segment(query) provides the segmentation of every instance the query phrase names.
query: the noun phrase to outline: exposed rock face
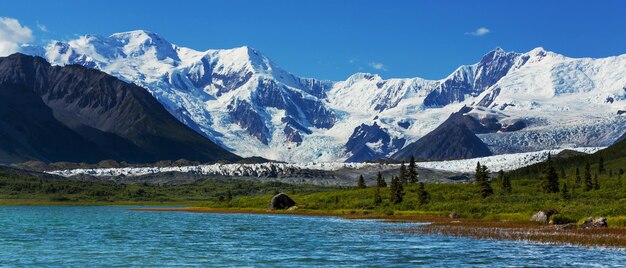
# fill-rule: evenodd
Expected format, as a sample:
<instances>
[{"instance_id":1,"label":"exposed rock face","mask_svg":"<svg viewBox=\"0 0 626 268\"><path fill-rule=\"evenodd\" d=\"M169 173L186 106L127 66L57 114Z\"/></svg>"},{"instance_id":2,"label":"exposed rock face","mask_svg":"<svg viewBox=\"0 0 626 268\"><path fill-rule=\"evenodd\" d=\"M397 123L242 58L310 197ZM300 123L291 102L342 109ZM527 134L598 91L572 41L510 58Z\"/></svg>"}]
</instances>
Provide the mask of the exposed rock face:
<instances>
[{"instance_id":1,"label":"exposed rock face","mask_svg":"<svg viewBox=\"0 0 626 268\"><path fill-rule=\"evenodd\" d=\"M554 210L547 210L543 211L540 211L536 213L532 216L530 220L535 222L539 222L545 224L549 223L550 217L555 214L558 214L558 211Z\"/></svg>"},{"instance_id":2,"label":"exposed rock face","mask_svg":"<svg viewBox=\"0 0 626 268\"><path fill-rule=\"evenodd\" d=\"M392 158L398 160L407 160L413 157L419 160L444 160L463 159L488 156L492 155L491 150L474 134L478 131L486 131L484 126L470 116L463 115L465 108L460 111L453 114L442 124L434 130L415 142L408 145L393 155Z\"/></svg>"},{"instance_id":3,"label":"exposed rock face","mask_svg":"<svg viewBox=\"0 0 626 268\"><path fill-rule=\"evenodd\" d=\"M137 163L151 163L160 160L176 160L182 158L206 162L220 160L239 160L237 156L228 152L181 123L169 113L143 88L122 81L103 72L76 65L69 65L64 67L52 66L42 58L16 54L0 59L0 162L21 162L29 160L38 160L46 162L58 162L62 161L95 163L107 159Z\"/></svg>"},{"instance_id":4,"label":"exposed rock face","mask_svg":"<svg viewBox=\"0 0 626 268\"><path fill-rule=\"evenodd\" d=\"M401 138L393 138L382 128L375 122L372 126L362 124L354 129L353 133L346 144L346 151L352 153L352 156L347 159L346 162L362 162L360 161L375 159L384 157L390 153L402 147L405 143L405 139Z\"/></svg>"},{"instance_id":5,"label":"exposed rock face","mask_svg":"<svg viewBox=\"0 0 626 268\"><path fill-rule=\"evenodd\" d=\"M597 218L591 217L590 217L584 221L581 225L580 227L583 228L604 228L608 227L608 226L606 218L602 217Z\"/></svg>"},{"instance_id":6,"label":"exposed rock face","mask_svg":"<svg viewBox=\"0 0 626 268\"><path fill-rule=\"evenodd\" d=\"M424 105L432 107L435 106L444 106L454 102L463 101L466 96L477 96L483 91L493 85L506 75L513 66L517 63L523 65L528 59L527 55L522 55L512 52L506 52L499 48L490 52L483 57L480 62L472 66L464 66L458 69L438 86L439 87L428 95L424 101ZM491 102L484 104L490 104L496 96L491 96Z\"/></svg>"},{"instance_id":7,"label":"exposed rock face","mask_svg":"<svg viewBox=\"0 0 626 268\"><path fill-rule=\"evenodd\" d=\"M279 193L272 198L268 207L269 210L288 209L296 205L295 201L294 201L287 195L283 193Z\"/></svg>"},{"instance_id":8,"label":"exposed rock face","mask_svg":"<svg viewBox=\"0 0 626 268\"><path fill-rule=\"evenodd\" d=\"M624 56L601 59L574 59L538 48L526 53L506 52L499 48L488 53L477 63L460 67L447 77L440 80L428 80L420 78L386 79L374 74L357 73L342 81L330 81L298 77L284 70L257 50L249 47L231 49L198 51L171 44L153 32L133 31L104 37L89 35L67 42L52 42L44 47L26 45L22 51L44 57L58 65L76 64L98 69L146 88L166 109L183 123L229 150L245 156L258 156L292 162L325 162L342 161L354 154L346 153L346 139L360 125L372 126L375 121L393 140L415 141L445 120L450 110L462 103L474 108L483 108L482 112L474 113L483 132L467 127L487 144L492 152L505 153L523 152L575 145L583 147L607 146L621 135L626 124L626 117L614 117L614 113L624 113L626 69L620 68L626 61ZM373 160L390 157L397 149L385 153L382 144L366 142L375 154L361 154ZM562 113L566 107L575 107L580 111L590 111L589 116L572 112ZM579 103L570 94L595 101ZM277 123L282 117L289 117L295 124ZM499 114L498 118L481 118L490 114ZM320 144L327 150L320 153Z\"/></svg>"}]
</instances>

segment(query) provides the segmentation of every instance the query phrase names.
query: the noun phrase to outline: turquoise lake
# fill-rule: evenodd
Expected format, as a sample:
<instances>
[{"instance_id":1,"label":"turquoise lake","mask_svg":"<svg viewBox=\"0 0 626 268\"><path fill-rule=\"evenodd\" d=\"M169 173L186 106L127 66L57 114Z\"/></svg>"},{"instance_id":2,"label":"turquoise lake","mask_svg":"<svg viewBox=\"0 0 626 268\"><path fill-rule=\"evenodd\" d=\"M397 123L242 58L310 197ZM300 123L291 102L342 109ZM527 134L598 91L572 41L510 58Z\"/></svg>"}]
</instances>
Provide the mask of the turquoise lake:
<instances>
[{"instance_id":1,"label":"turquoise lake","mask_svg":"<svg viewBox=\"0 0 626 268\"><path fill-rule=\"evenodd\" d=\"M484 240L433 235L407 234L397 230L401 228L420 228L418 223L388 223L370 220L350 220L333 217L316 217L300 216L133 211L126 207L0 207L0 267L92 267L96 266L117 267L139 266L150 267L190 266L211 267L221 266L236 267L292 267L347 266L386 267L429 266L452 267L466 266L561 267L619 266L626 264L626 252L622 250L547 245L527 242Z\"/></svg>"}]
</instances>

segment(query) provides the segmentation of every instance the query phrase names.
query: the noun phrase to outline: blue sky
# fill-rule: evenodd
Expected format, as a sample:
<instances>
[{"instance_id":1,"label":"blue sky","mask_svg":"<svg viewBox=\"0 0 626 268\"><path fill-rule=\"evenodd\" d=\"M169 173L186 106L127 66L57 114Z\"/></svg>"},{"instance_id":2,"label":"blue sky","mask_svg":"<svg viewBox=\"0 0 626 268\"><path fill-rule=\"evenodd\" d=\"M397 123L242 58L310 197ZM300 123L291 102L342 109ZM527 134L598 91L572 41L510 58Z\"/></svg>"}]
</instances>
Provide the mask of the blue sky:
<instances>
[{"instance_id":1,"label":"blue sky","mask_svg":"<svg viewBox=\"0 0 626 268\"><path fill-rule=\"evenodd\" d=\"M141 1L0 1L0 17L17 19L21 25L32 29L32 42L42 43L50 39L65 40L84 34L109 35L116 32L140 29L153 31L175 44L201 50L213 48L229 48L247 45L257 48L285 69L300 76L339 80L357 72L380 73L384 78L401 77L420 77L437 79L445 77L461 64L470 64L479 60L482 55L496 47L521 52L540 46L552 51L574 57L603 57L626 53L626 1L358 1Z\"/></svg>"}]
</instances>

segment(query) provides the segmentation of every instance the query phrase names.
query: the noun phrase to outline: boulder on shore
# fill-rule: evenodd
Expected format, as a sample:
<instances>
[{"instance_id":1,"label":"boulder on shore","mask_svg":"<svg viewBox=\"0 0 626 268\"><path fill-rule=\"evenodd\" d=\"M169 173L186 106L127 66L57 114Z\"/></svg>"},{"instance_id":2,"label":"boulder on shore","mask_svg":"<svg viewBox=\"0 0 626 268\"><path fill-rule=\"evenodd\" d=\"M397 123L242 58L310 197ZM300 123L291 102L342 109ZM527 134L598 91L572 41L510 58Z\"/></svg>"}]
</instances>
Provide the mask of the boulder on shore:
<instances>
[{"instance_id":1,"label":"boulder on shore","mask_svg":"<svg viewBox=\"0 0 626 268\"><path fill-rule=\"evenodd\" d=\"M558 214L558 211L550 209L548 210L543 210L536 213L532 216L530 220L532 221L539 222L541 223L546 224L550 222L550 217L555 214Z\"/></svg>"},{"instance_id":2,"label":"boulder on shore","mask_svg":"<svg viewBox=\"0 0 626 268\"><path fill-rule=\"evenodd\" d=\"M590 217L584 221L580 226L582 228L604 228L608 227L607 221L606 218L602 217L597 218L591 217Z\"/></svg>"},{"instance_id":3,"label":"boulder on shore","mask_svg":"<svg viewBox=\"0 0 626 268\"><path fill-rule=\"evenodd\" d=\"M458 219L456 218L460 218L462 217L458 214L454 212L453 212L449 214L449 218Z\"/></svg>"},{"instance_id":4,"label":"boulder on shore","mask_svg":"<svg viewBox=\"0 0 626 268\"><path fill-rule=\"evenodd\" d=\"M283 193L279 193L272 198L268 207L269 210L287 209L296 205L295 201L294 201L287 195Z\"/></svg>"}]
</instances>

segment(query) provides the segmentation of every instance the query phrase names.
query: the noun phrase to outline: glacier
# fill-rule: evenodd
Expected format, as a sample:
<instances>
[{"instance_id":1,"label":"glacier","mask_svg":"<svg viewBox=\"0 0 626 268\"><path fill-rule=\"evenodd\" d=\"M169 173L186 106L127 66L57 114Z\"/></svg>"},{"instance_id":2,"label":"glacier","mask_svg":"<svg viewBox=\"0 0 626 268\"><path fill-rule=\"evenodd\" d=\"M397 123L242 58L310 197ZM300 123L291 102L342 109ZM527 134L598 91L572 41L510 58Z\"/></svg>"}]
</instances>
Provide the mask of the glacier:
<instances>
[{"instance_id":1,"label":"glacier","mask_svg":"<svg viewBox=\"0 0 626 268\"><path fill-rule=\"evenodd\" d=\"M75 169L46 171L46 173L66 177L81 175L86 175L98 177L109 176L138 176L171 172L191 173L200 175L211 176L246 177L264 177L286 175L302 170L338 171L343 169L360 170L369 168L382 171L387 170L397 170L401 164L375 163L330 163L310 162L308 163L270 163L248 164L212 164L189 166L147 167L103 168ZM557 149L555 150L544 150L524 153L504 154L478 158L457 160L422 162L416 162L417 167L427 169L463 173L469 174L473 173L477 162L487 166L492 173L501 170L508 171L545 161L549 155L556 155L566 149ZM585 153L593 153L606 147L583 147L567 149Z\"/></svg>"},{"instance_id":2,"label":"glacier","mask_svg":"<svg viewBox=\"0 0 626 268\"><path fill-rule=\"evenodd\" d=\"M300 77L284 70L259 51L247 46L231 49L213 49L200 51L175 45L152 32L139 30L106 36L87 35L66 41L53 41L44 46L23 45L22 52L43 57L55 65L77 64L101 70L128 82L143 86L178 120L225 148L244 157L255 156L292 163L317 162L360 161L386 157L433 130L451 114L466 106L473 108L468 114L484 122L495 122L511 130L478 134L494 153L503 154L572 147L607 147L626 131L626 114L619 115L619 110L626 110L626 55L603 58L570 58L538 47L526 53L508 52L498 48L484 55L478 63L462 66L443 79L402 78L384 79L378 74L357 73L342 81L331 81Z\"/></svg>"}]
</instances>

